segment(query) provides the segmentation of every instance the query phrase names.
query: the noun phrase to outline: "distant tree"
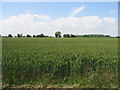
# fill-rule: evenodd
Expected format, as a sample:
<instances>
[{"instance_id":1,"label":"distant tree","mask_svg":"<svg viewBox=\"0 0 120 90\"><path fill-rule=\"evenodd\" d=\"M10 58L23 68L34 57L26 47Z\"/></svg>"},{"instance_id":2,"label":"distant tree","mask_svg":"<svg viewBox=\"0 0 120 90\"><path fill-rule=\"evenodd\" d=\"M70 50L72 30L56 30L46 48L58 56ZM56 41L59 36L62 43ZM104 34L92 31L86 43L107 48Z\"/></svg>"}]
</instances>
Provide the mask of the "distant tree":
<instances>
[{"instance_id":1,"label":"distant tree","mask_svg":"<svg viewBox=\"0 0 120 90\"><path fill-rule=\"evenodd\" d=\"M40 37L45 37L45 35L44 34L40 34Z\"/></svg>"},{"instance_id":2,"label":"distant tree","mask_svg":"<svg viewBox=\"0 0 120 90\"><path fill-rule=\"evenodd\" d=\"M104 37L110 37L110 35L104 35Z\"/></svg>"},{"instance_id":3,"label":"distant tree","mask_svg":"<svg viewBox=\"0 0 120 90\"><path fill-rule=\"evenodd\" d=\"M8 34L8 37L13 37L12 34Z\"/></svg>"},{"instance_id":4,"label":"distant tree","mask_svg":"<svg viewBox=\"0 0 120 90\"><path fill-rule=\"evenodd\" d=\"M52 36L48 36L51 38L52 38Z\"/></svg>"},{"instance_id":5,"label":"distant tree","mask_svg":"<svg viewBox=\"0 0 120 90\"><path fill-rule=\"evenodd\" d=\"M36 37L34 34L33 37Z\"/></svg>"},{"instance_id":6,"label":"distant tree","mask_svg":"<svg viewBox=\"0 0 120 90\"><path fill-rule=\"evenodd\" d=\"M70 35L68 34L64 34L63 37L70 37Z\"/></svg>"},{"instance_id":7,"label":"distant tree","mask_svg":"<svg viewBox=\"0 0 120 90\"><path fill-rule=\"evenodd\" d=\"M37 35L33 37L49 37L47 36L46 36L43 34L38 35L40 34Z\"/></svg>"},{"instance_id":8,"label":"distant tree","mask_svg":"<svg viewBox=\"0 0 120 90\"><path fill-rule=\"evenodd\" d=\"M17 37L22 37L22 34L17 34Z\"/></svg>"},{"instance_id":9,"label":"distant tree","mask_svg":"<svg viewBox=\"0 0 120 90\"><path fill-rule=\"evenodd\" d=\"M31 37L31 35L27 34L26 37Z\"/></svg>"},{"instance_id":10,"label":"distant tree","mask_svg":"<svg viewBox=\"0 0 120 90\"><path fill-rule=\"evenodd\" d=\"M76 37L97 37L95 38L100 37L112 37L109 35L97 34L86 34L84 35L76 35Z\"/></svg>"},{"instance_id":11,"label":"distant tree","mask_svg":"<svg viewBox=\"0 0 120 90\"><path fill-rule=\"evenodd\" d=\"M83 35L76 35L76 37L83 37Z\"/></svg>"},{"instance_id":12,"label":"distant tree","mask_svg":"<svg viewBox=\"0 0 120 90\"><path fill-rule=\"evenodd\" d=\"M36 35L36 37L40 37L40 35Z\"/></svg>"},{"instance_id":13,"label":"distant tree","mask_svg":"<svg viewBox=\"0 0 120 90\"><path fill-rule=\"evenodd\" d=\"M20 34L17 34L17 37L20 37Z\"/></svg>"},{"instance_id":14,"label":"distant tree","mask_svg":"<svg viewBox=\"0 0 120 90\"><path fill-rule=\"evenodd\" d=\"M37 35L35 36L37 37L41 37L41 35L39 34Z\"/></svg>"},{"instance_id":15,"label":"distant tree","mask_svg":"<svg viewBox=\"0 0 120 90\"><path fill-rule=\"evenodd\" d=\"M120 36L116 36L116 38L120 38Z\"/></svg>"},{"instance_id":16,"label":"distant tree","mask_svg":"<svg viewBox=\"0 0 120 90\"><path fill-rule=\"evenodd\" d=\"M90 37L87 35L83 35L83 37Z\"/></svg>"},{"instance_id":17,"label":"distant tree","mask_svg":"<svg viewBox=\"0 0 120 90\"><path fill-rule=\"evenodd\" d=\"M71 34L71 37L76 37L76 35Z\"/></svg>"},{"instance_id":18,"label":"distant tree","mask_svg":"<svg viewBox=\"0 0 120 90\"><path fill-rule=\"evenodd\" d=\"M60 38L61 37L61 33L62 32L58 31L55 33L55 37Z\"/></svg>"}]
</instances>

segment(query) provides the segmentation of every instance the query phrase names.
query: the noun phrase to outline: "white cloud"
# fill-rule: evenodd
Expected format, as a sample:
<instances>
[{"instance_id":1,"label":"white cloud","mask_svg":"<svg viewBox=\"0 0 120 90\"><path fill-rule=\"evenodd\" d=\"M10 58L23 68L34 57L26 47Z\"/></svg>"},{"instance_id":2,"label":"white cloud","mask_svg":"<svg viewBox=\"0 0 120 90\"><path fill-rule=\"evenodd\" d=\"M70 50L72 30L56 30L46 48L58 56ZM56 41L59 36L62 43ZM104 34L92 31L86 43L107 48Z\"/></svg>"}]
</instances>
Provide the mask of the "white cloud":
<instances>
[{"instance_id":1,"label":"white cloud","mask_svg":"<svg viewBox=\"0 0 120 90\"><path fill-rule=\"evenodd\" d=\"M77 15L79 13L85 9L85 6L80 6L82 7L75 8L71 14L72 17Z\"/></svg>"},{"instance_id":2,"label":"white cloud","mask_svg":"<svg viewBox=\"0 0 120 90\"><path fill-rule=\"evenodd\" d=\"M54 35L55 32L59 30L60 31L64 34L64 33L81 34L92 34L90 33L104 34L117 35L117 22L115 18L111 18L105 17L106 18L101 18L98 16L93 16L75 17L63 17L55 19L53 19L46 15L32 14L21 14L17 16L12 16L0 21L0 27L2 31L2 35L6 35L10 33L14 35L18 34L19 33L23 33L24 35L29 34L33 35L34 34L38 34L43 33L47 35Z\"/></svg>"},{"instance_id":3,"label":"white cloud","mask_svg":"<svg viewBox=\"0 0 120 90\"><path fill-rule=\"evenodd\" d=\"M46 21L50 20L50 17L46 15L37 15L37 14L33 16L37 19L39 19L46 20Z\"/></svg>"},{"instance_id":4,"label":"white cloud","mask_svg":"<svg viewBox=\"0 0 120 90\"><path fill-rule=\"evenodd\" d=\"M113 35L117 34L117 23L115 19L116 18L101 18L98 16L86 16L84 17L71 17L58 19L54 20L54 25L58 25L56 27L60 29L63 33L67 33L82 34L87 34L94 33L109 34Z\"/></svg>"}]
</instances>

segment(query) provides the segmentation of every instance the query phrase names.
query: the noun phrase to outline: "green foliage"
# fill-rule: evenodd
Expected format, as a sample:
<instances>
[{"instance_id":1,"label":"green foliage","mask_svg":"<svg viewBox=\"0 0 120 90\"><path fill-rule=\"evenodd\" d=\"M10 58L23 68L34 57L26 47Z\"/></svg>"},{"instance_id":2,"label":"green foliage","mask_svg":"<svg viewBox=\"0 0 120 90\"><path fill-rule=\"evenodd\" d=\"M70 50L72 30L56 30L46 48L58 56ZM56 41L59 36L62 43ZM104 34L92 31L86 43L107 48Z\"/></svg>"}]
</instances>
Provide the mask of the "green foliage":
<instances>
[{"instance_id":1,"label":"green foliage","mask_svg":"<svg viewBox=\"0 0 120 90\"><path fill-rule=\"evenodd\" d=\"M116 36L116 38L120 38L120 36Z\"/></svg>"},{"instance_id":2,"label":"green foliage","mask_svg":"<svg viewBox=\"0 0 120 90\"><path fill-rule=\"evenodd\" d=\"M70 35L68 34L64 34L63 37L70 37Z\"/></svg>"},{"instance_id":3,"label":"green foliage","mask_svg":"<svg viewBox=\"0 0 120 90\"><path fill-rule=\"evenodd\" d=\"M34 34L33 37L49 37L44 35L44 34L39 34L35 36Z\"/></svg>"},{"instance_id":4,"label":"green foliage","mask_svg":"<svg viewBox=\"0 0 120 90\"><path fill-rule=\"evenodd\" d=\"M63 37L67 38L71 38L76 37L76 35L70 34L64 34Z\"/></svg>"},{"instance_id":5,"label":"green foliage","mask_svg":"<svg viewBox=\"0 0 120 90\"><path fill-rule=\"evenodd\" d=\"M109 35L97 34L87 34L89 35L86 34L84 35L76 35L76 37L112 37Z\"/></svg>"},{"instance_id":6,"label":"green foliage","mask_svg":"<svg viewBox=\"0 0 120 90\"><path fill-rule=\"evenodd\" d=\"M55 33L55 37L60 38L61 37L61 33L62 32L58 31Z\"/></svg>"},{"instance_id":7,"label":"green foliage","mask_svg":"<svg viewBox=\"0 0 120 90\"><path fill-rule=\"evenodd\" d=\"M2 62L3 76L3 84L14 85L29 84L33 84L37 83L45 85L45 86L51 84L60 84L61 86L65 85L69 85L78 84L83 88L100 87L116 87L117 85L117 73L118 69L117 65L118 61L118 50L117 52L118 47L117 40L119 39L113 38L12 38L6 39L8 38L3 38L3 58Z\"/></svg>"},{"instance_id":8,"label":"green foliage","mask_svg":"<svg viewBox=\"0 0 120 90\"><path fill-rule=\"evenodd\" d=\"M13 37L12 34L8 34L8 37Z\"/></svg>"},{"instance_id":9,"label":"green foliage","mask_svg":"<svg viewBox=\"0 0 120 90\"><path fill-rule=\"evenodd\" d=\"M17 34L17 37L22 37L24 35L20 34Z\"/></svg>"},{"instance_id":10,"label":"green foliage","mask_svg":"<svg viewBox=\"0 0 120 90\"><path fill-rule=\"evenodd\" d=\"M27 34L26 37L31 37L31 35Z\"/></svg>"}]
</instances>

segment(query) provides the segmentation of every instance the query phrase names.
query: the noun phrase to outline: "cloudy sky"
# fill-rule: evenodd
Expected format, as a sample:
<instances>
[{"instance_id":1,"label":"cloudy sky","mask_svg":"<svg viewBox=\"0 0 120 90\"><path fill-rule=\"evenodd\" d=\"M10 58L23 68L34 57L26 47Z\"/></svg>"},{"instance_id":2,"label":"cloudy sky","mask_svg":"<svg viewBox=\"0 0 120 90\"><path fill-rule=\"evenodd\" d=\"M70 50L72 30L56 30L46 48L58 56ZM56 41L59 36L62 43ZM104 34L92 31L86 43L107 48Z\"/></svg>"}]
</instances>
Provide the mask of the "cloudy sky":
<instances>
[{"instance_id":1,"label":"cloudy sky","mask_svg":"<svg viewBox=\"0 0 120 90\"><path fill-rule=\"evenodd\" d=\"M21 33L25 35L28 34L34 35L35 34L40 34L42 33L46 35L50 35L54 36L54 33L57 31L61 31L63 35L64 34L68 33L73 34L108 34L112 36L116 36L118 34L117 23L118 9L117 2L83 2L85 3L79 2L6 2L2 3L2 18L0 15L0 28L2 31L2 35L6 35L11 34L15 35L19 33Z\"/></svg>"}]
</instances>

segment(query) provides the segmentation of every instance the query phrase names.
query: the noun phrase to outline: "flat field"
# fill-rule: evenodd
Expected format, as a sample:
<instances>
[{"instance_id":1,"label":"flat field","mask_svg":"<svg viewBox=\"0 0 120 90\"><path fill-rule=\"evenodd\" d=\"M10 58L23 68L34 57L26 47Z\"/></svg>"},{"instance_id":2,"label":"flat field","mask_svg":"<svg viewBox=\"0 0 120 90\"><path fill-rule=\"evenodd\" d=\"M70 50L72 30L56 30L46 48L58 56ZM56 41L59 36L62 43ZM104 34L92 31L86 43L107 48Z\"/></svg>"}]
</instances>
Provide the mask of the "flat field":
<instances>
[{"instance_id":1,"label":"flat field","mask_svg":"<svg viewBox=\"0 0 120 90\"><path fill-rule=\"evenodd\" d=\"M2 52L3 56L2 59L3 81L3 85L8 86L12 86L16 87L20 85L27 85L30 87L34 86L33 87L37 86L42 87L67 87L72 86L70 87L86 88L99 87L97 88L104 87L117 87L117 82L118 58L118 39L116 38L3 38L2 41L2 47L3 51Z\"/></svg>"}]
</instances>

